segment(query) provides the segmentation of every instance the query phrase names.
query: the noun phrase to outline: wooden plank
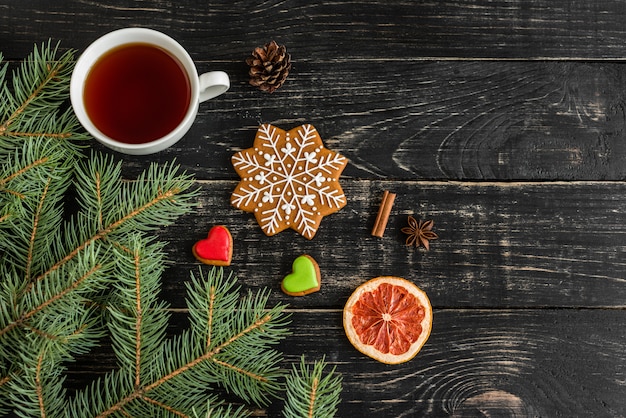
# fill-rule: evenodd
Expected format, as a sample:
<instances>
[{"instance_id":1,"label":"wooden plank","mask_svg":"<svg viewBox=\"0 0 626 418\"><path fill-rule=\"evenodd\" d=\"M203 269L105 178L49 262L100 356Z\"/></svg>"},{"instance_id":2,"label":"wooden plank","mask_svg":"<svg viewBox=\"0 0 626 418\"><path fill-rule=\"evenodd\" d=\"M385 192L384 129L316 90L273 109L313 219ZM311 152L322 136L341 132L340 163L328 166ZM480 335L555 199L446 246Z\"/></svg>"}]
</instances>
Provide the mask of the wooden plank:
<instances>
[{"instance_id":1,"label":"wooden plank","mask_svg":"<svg viewBox=\"0 0 626 418\"><path fill-rule=\"evenodd\" d=\"M625 368L621 366L626 353L620 341L626 336L621 328L624 320L624 311L582 311L539 310L517 311L445 310L435 311L432 336L417 357L410 362L397 366L382 365L350 350L341 334L339 312L315 314L300 312L294 316L294 327L305 325L311 332L296 333L288 345L296 356L301 352L313 358L326 354L327 359L334 360L346 379L342 407L337 416L364 416L399 417L422 416L476 416L481 409L483 416L620 416L626 414L626 403L623 396ZM295 342L302 337L302 346Z\"/></svg>"},{"instance_id":2,"label":"wooden plank","mask_svg":"<svg viewBox=\"0 0 626 418\"><path fill-rule=\"evenodd\" d=\"M287 368L305 353L310 362L323 356L345 376L339 416L626 416L626 353L624 265L626 216L625 149L623 144L626 34L623 29L626 9L620 0L573 2L565 0L411 2L335 1L185 1L143 0L23 2L0 0L0 50L13 64L50 37L80 51L104 32L126 26L148 26L171 34L187 47L201 72L222 68L232 76L232 89L222 97L202 105L195 125L179 145L150 157L124 157L126 178L132 178L150 162L178 161L197 177L200 191L198 211L161 232L172 262L165 274L162 296L171 304L174 315L169 334L178 334L187 327L183 282L200 266L191 254L191 246L215 224L227 224L236 240L232 270L245 290L271 289L271 303L290 303L294 333L281 346ZM324 219L316 237L310 242L289 230L267 238L250 215L230 207L228 200L237 180L229 159L234 152L250 146L258 124L267 121L287 129L305 122L315 124L329 148L340 152L351 160L341 180L349 202L346 208ZM397 366L385 366L360 355L345 339L340 311L349 294L363 281L385 273L408 278L427 291L435 308L434 332L421 353L411 362ZM274 38L287 45L295 63L286 85L271 96L249 87L244 60L252 48ZM321 291L303 298L288 297L280 291L280 279L289 272L293 258L307 252L319 261L324 281ZM117 367L110 349L104 346L72 363L66 384L70 391ZM401 229L409 215L434 220L438 238L428 251L406 247ZM385 236L381 240L370 235L382 191L387 189L398 194ZM280 417L279 401L257 415Z\"/></svg>"},{"instance_id":3,"label":"wooden plank","mask_svg":"<svg viewBox=\"0 0 626 418\"><path fill-rule=\"evenodd\" d=\"M306 59L308 53L294 51L294 67L286 84L274 95L263 94L247 84L245 53L231 56L231 61L199 61L198 70L225 69L232 77L232 88L224 95L202 105L196 122L186 137L170 149L150 157L125 156L128 176L135 175L149 161L165 162L176 158L200 179L232 179L236 177L229 158L238 150L251 146L257 126L263 122L273 123L286 129L305 123L314 123L329 147L344 154L351 161L344 175L365 178L486 180L620 180L626 178L626 149L623 145L623 128L626 123L626 114L622 111L626 86L625 68L621 65L604 63L444 61L424 62L383 60L318 62Z\"/></svg>"},{"instance_id":4,"label":"wooden plank","mask_svg":"<svg viewBox=\"0 0 626 418\"><path fill-rule=\"evenodd\" d=\"M212 225L223 224L231 230L235 243L231 271L238 275L243 286L249 289L272 288L272 301L287 302L299 308L341 308L354 288L365 280L381 275L394 275L410 279L426 290L435 307L606 307L623 308L626 297L624 262L626 223L626 184L609 182L573 183L485 183L372 181L343 179L341 183L348 200L347 206L340 211L323 219L316 236L310 242L289 229L269 238L264 235L253 216L229 206L229 197L237 182L213 181L200 182L199 206L196 213L185 217L163 231L161 238L169 242L168 251L173 263L165 273L165 297L177 308L184 307L184 282L200 265L190 252L195 241L204 238ZM322 290L305 298L286 297L280 290L280 281L290 270L293 259L304 253L312 255L319 263L323 278ZM407 224L408 214L424 220L431 219L440 238L432 243L430 252L405 246L405 235L399 229ZM380 239L372 236L371 231L384 189L398 193L385 235Z\"/></svg>"},{"instance_id":5,"label":"wooden plank","mask_svg":"<svg viewBox=\"0 0 626 418\"><path fill-rule=\"evenodd\" d=\"M346 0L333 2L313 2L302 0L253 2L222 0L216 1L190 0L183 3L161 0L86 2L71 0L44 2L3 0L0 4L0 38L8 58L19 58L36 42L45 40L52 36L81 50L93 39L107 31L126 26L146 26L165 31L184 41L197 59L209 53L212 58L229 59L234 54L246 53L259 42L265 42L274 37L291 46L295 53L310 60L353 60L385 58L427 57L528 59L563 58L622 59L626 54L626 34L623 29L626 11L621 0L572 1L564 0L537 0L530 2L503 0L424 2L405 1L383 2Z\"/></svg>"},{"instance_id":6,"label":"wooden plank","mask_svg":"<svg viewBox=\"0 0 626 418\"><path fill-rule=\"evenodd\" d=\"M201 105L199 116L189 133L172 148L150 157L125 156L128 175L134 175L145 166L146 160L164 162L175 158L200 179L237 179L229 158L238 150L251 147L259 123L272 123L286 130L308 122L316 127L329 148L341 153L350 160L343 175L361 178L488 180L620 180L626 178L626 148L622 137L626 116L622 109L626 87L626 69L616 64L502 62L463 62L393 63L393 74L387 71L388 62L361 63L298 64L283 87L272 95L264 94L248 85L240 63L223 66L233 79L231 90L221 97Z\"/></svg>"},{"instance_id":7,"label":"wooden plank","mask_svg":"<svg viewBox=\"0 0 626 418\"><path fill-rule=\"evenodd\" d=\"M626 353L621 342L626 335L622 327L626 319L624 311L553 310L502 311L460 310L435 310L431 338L414 360L397 366L383 365L364 357L349 347L340 327L341 316L339 312L331 316L333 320L320 320L315 313L299 312L294 316L294 327L306 326L307 331L298 331L288 343L292 362L302 351L312 359L325 354L345 376L343 402L338 416L377 416L384 417L451 416L457 417L474 416L623 416L626 412L626 402L623 396L626 370L624 363Z\"/></svg>"},{"instance_id":8,"label":"wooden plank","mask_svg":"<svg viewBox=\"0 0 626 418\"><path fill-rule=\"evenodd\" d=\"M285 355L284 367L289 368L304 354L309 362L325 357L331 368L335 366L343 377L342 401L337 416L413 417L418 416L503 416L518 417L541 416L622 416L626 414L626 400L623 395L626 384L626 353L624 349L626 312L622 310L569 310L555 309L501 310L435 310L432 333L424 348L412 361L399 365L384 365L362 355L351 346L343 332L340 310L298 310L292 313L292 334L279 348ZM67 386L78 388L115 366L111 352L103 349L69 366L75 370L68 373ZM281 404L277 400L265 411L259 411L259 416L280 417ZM184 321L185 312L174 316L178 332Z\"/></svg>"}]
</instances>

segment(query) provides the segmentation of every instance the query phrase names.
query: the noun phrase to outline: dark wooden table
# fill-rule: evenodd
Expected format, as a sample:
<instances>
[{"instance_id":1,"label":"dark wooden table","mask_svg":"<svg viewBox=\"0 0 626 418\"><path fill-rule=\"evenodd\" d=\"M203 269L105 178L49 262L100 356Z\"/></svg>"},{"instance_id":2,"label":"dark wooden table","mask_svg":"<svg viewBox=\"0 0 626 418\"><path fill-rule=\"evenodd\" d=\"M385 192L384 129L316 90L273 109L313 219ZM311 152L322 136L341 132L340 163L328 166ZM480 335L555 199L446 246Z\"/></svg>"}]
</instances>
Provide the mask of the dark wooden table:
<instances>
[{"instance_id":1,"label":"dark wooden table","mask_svg":"<svg viewBox=\"0 0 626 418\"><path fill-rule=\"evenodd\" d=\"M195 176L201 189L199 209L162 232L172 266L165 272L163 297L172 305L175 321L172 334L186 327L184 283L197 265L190 248L214 224L227 224L236 240L232 269L245 289L271 288L271 303L290 303L293 334L281 345L287 368L304 354L311 360L323 357L345 377L339 417L413 417L424 416L607 417L626 416L626 218L626 66L626 3L619 0L445 1L353 1L315 2L299 0L257 2L224 0L130 1L4 0L0 2L0 50L8 61L22 60L37 42L61 41L61 48L81 50L104 33L127 26L145 26L168 33L187 48L201 72L219 68L230 74L232 87L225 95L201 105L198 119L184 139L168 150L147 157L114 156L124 160L124 174L131 179L151 163L175 160ZM328 148L340 152L350 160L340 180L349 202L343 210L324 219L314 240L308 241L290 230L266 238L252 216L230 206L229 197L238 180L229 159L237 151L251 146L258 124L268 122L287 130L306 122L316 126ZM349 344L342 327L342 307L357 285L381 274L408 278L427 291L435 310L431 337L416 359L398 366L383 365L360 354ZM286 84L274 94L263 94L249 85L245 60L253 48L274 39L288 47L294 65ZM324 280L321 291L303 298L289 298L280 291L280 279L289 271L293 258L306 252L318 259ZM81 359L71 370L67 384L79 387L115 367L111 350L104 347ZM429 251L406 247L401 229L409 216L433 220L439 236ZM370 235L383 189L398 193L385 235L381 240ZM257 414L278 417L281 406L277 403Z\"/></svg>"}]
</instances>

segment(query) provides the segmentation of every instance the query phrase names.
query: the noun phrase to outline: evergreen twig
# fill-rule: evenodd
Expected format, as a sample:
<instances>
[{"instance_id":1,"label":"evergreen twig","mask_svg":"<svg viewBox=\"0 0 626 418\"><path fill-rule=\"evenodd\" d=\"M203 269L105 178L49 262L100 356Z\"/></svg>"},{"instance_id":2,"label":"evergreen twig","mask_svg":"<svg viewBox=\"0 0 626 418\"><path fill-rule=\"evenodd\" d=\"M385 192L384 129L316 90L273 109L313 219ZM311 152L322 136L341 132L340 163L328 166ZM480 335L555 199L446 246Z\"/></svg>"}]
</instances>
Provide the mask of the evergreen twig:
<instances>
[{"instance_id":1,"label":"evergreen twig","mask_svg":"<svg viewBox=\"0 0 626 418\"><path fill-rule=\"evenodd\" d=\"M242 417L250 415L249 405L264 406L284 392L286 373L280 366L283 360L276 345L288 335L288 317L282 305L268 307L269 291L241 295L235 277L218 268L192 275L187 287L190 328L181 334L170 338L166 334L171 310L158 298L165 261L164 245L150 235L193 209L196 193L193 179L173 163L150 167L133 182L121 178L121 163L96 152L84 159L80 145L86 137L67 103L74 52L62 53L49 43L36 48L12 75L12 87L6 82L7 64L0 66L0 288L0 415L10 412L21 417ZM320 365L310 373L303 365L287 379L289 405L293 396L308 395L309 416L331 417L338 399L339 378L322 378ZM118 368L69 397L63 385L67 362L101 344L104 335L109 335ZM68 188L72 187L79 210L69 220L65 206ZM241 401L234 405L220 397L224 391L236 395ZM109 293L105 311L94 301Z\"/></svg>"},{"instance_id":2,"label":"evergreen twig","mask_svg":"<svg viewBox=\"0 0 626 418\"><path fill-rule=\"evenodd\" d=\"M299 367L294 365L291 375L287 378L287 398L284 413L286 418L330 418L336 414L342 388L342 378L333 368L328 374L324 375L324 370L326 366L325 359L314 362L312 369L306 363L303 355Z\"/></svg>"},{"instance_id":3,"label":"evergreen twig","mask_svg":"<svg viewBox=\"0 0 626 418\"><path fill-rule=\"evenodd\" d=\"M4 155L22 144L25 139L42 138L57 144L65 151L77 155L79 150L78 142L89 137L77 129L79 124L71 109L66 106L69 82L73 68L74 52L70 50L60 55L58 43L55 47L49 42L39 47L35 46L33 51L13 73L11 88L5 80L8 64L4 65L0 71L0 96L0 151L0 163Z\"/></svg>"},{"instance_id":4,"label":"evergreen twig","mask_svg":"<svg viewBox=\"0 0 626 418\"><path fill-rule=\"evenodd\" d=\"M199 277L193 276L189 287L189 309L197 319L204 314L205 322L194 322L190 331L169 340L163 339L163 326L169 316L163 303L154 297L159 285L158 272L152 269L158 264L160 243L144 247L140 242L134 242L117 254L122 263L121 270L128 272L116 288L118 292L118 306L109 308L112 314L109 324L120 368L85 391L81 391L70 402L67 409L73 417L90 416L103 417L124 413L134 416L158 416L165 411L181 416L190 416L194 411L201 410L207 401L207 389L221 387L235 393L247 402L265 404L270 393L278 391L283 373L278 367L281 357L272 347L287 335L285 314L281 305L267 309L268 294L249 294L240 299L234 276L224 277L222 269L213 269L206 275L201 271ZM215 311L205 311L203 301L210 300L213 295ZM207 325L213 315L221 316L221 320L212 328ZM108 397L94 404L94 396L98 393L107 393ZM221 408L223 402L212 395L210 403ZM204 343L211 332L216 342L209 346Z\"/></svg>"}]
</instances>

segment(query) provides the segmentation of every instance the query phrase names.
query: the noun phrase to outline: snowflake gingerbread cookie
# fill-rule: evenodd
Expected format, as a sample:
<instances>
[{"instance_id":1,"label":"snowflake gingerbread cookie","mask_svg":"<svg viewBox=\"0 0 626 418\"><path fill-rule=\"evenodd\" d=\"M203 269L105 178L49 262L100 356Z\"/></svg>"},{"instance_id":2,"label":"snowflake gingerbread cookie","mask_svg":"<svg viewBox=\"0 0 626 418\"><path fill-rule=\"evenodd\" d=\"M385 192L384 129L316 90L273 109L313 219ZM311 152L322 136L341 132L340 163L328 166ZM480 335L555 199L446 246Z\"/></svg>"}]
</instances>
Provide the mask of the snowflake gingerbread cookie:
<instances>
[{"instance_id":1,"label":"snowflake gingerbread cookie","mask_svg":"<svg viewBox=\"0 0 626 418\"><path fill-rule=\"evenodd\" d=\"M316 129L310 124L301 125L287 132L269 124L263 124L258 128L253 147L233 154L232 163L241 180L231 195L232 205L247 212L253 212L265 235L272 236L290 227L308 239L312 239L316 232L323 217L339 210L346 205L347 201L338 180L347 163L347 159L341 155L325 148Z\"/></svg>"}]
</instances>

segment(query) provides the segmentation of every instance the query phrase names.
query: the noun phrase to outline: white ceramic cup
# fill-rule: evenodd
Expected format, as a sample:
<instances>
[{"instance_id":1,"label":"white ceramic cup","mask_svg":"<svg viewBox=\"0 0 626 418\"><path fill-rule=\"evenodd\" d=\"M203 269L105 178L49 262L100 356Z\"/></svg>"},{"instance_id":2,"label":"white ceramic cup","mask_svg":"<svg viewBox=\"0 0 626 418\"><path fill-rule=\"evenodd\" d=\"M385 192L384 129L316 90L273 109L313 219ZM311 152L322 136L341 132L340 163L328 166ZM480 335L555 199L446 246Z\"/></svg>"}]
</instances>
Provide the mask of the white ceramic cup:
<instances>
[{"instance_id":1,"label":"white ceramic cup","mask_svg":"<svg viewBox=\"0 0 626 418\"><path fill-rule=\"evenodd\" d=\"M76 64L71 78L70 89L70 98L73 109L79 121L94 138L106 146L121 153L136 155L143 155L155 153L169 147L182 138L194 122L200 103L222 94L228 90L230 83L228 75L221 71L214 71L198 75L195 65L189 54L177 41L162 33L154 30L143 28L125 28L108 33L95 41L81 54ZM139 43L154 45L166 51L180 62L186 71L190 86L190 102L184 117L177 127L164 136L149 142L134 144L125 143L114 139L106 135L97 128L91 120L85 108L84 99L84 88L87 77L93 65L105 54L113 49L123 45Z\"/></svg>"}]
</instances>

